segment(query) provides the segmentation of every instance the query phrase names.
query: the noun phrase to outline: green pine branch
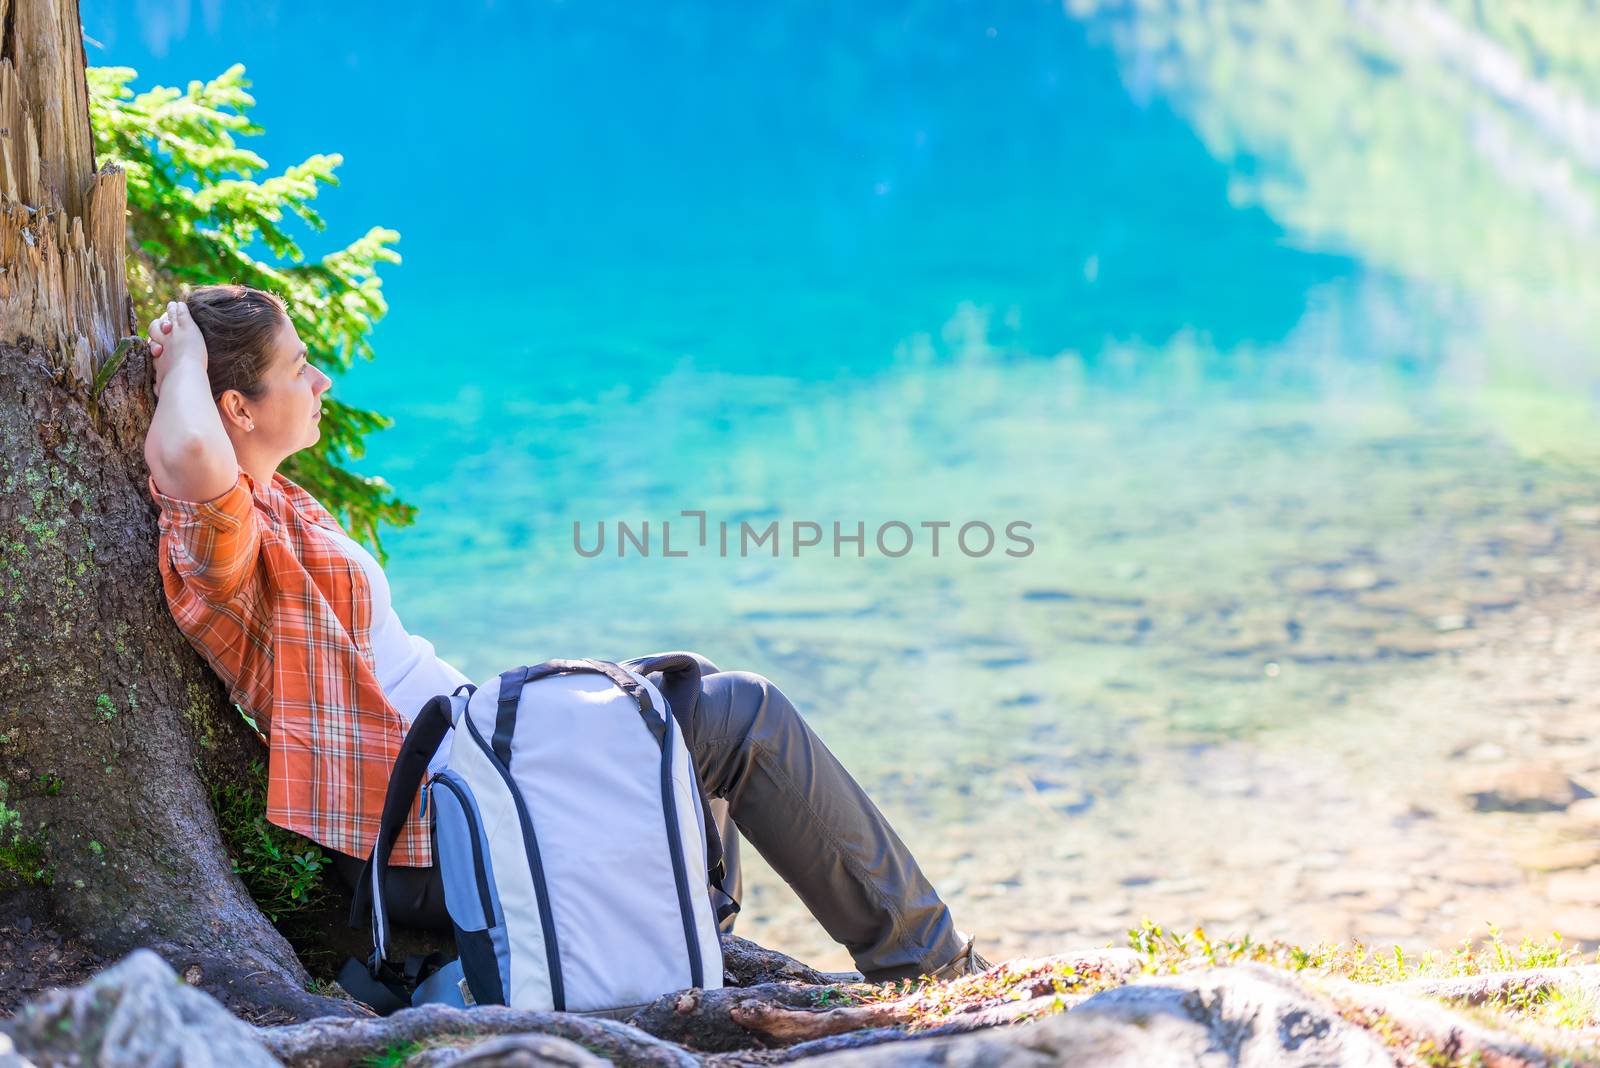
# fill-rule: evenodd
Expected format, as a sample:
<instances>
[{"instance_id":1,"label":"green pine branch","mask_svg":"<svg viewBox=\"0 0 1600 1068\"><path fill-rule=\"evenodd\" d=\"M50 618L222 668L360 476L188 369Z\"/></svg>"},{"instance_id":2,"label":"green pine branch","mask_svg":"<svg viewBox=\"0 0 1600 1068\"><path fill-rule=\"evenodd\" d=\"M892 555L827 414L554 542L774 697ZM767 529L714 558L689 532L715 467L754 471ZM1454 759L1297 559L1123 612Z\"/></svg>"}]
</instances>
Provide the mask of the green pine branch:
<instances>
[{"instance_id":1,"label":"green pine branch","mask_svg":"<svg viewBox=\"0 0 1600 1068\"><path fill-rule=\"evenodd\" d=\"M356 359L373 359L369 333L387 311L378 272L381 264L400 263L397 232L376 226L343 248L310 263L287 227L293 219L319 233L326 225L313 204L323 186L336 185L341 155L317 154L276 174L265 174L267 162L235 140L264 132L247 115L254 102L241 64L207 82L191 81L186 90L159 86L137 94L130 86L137 73L128 67L90 67L87 72L97 159L119 163L127 175L129 207L128 272L130 293L142 323L184 287L233 282L273 292L283 298L314 364L333 375L350 370ZM282 472L314 495L383 560L379 528L413 522L416 508L398 499L384 479L356 474L347 465L365 454L365 435L392 425L382 414L346 405L327 397L318 446L290 457Z\"/></svg>"}]
</instances>

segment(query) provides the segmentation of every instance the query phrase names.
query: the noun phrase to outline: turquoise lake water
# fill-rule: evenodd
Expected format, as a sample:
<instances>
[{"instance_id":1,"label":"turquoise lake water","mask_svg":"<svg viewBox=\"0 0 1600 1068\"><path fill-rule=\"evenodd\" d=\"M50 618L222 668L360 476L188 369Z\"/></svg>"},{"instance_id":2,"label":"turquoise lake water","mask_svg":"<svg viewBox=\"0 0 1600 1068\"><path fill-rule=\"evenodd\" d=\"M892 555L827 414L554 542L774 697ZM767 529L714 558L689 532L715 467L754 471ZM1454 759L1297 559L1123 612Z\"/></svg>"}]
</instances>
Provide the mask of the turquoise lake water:
<instances>
[{"instance_id":1,"label":"turquoise lake water","mask_svg":"<svg viewBox=\"0 0 1600 1068\"><path fill-rule=\"evenodd\" d=\"M1600 282L1600 77L1553 15L1500 26L1452 2L1400 10L1225 5L1188 15L1154 4L673 5L502 3L429 9L376 5L86 3L91 63L135 66L141 89L248 66L266 134L251 145L278 168L318 151L343 152L342 186L323 194L327 249L379 224L399 229L404 264L383 274L391 311L373 338L379 359L336 382L334 393L395 418L360 464L421 508L417 525L384 535L397 611L472 677L556 655L626 656L685 647L780 683L921 847L1028 791L1071 820L1113 801L1141 747L1250 736L1350 713L1373 685L1447 660L1492 618L1556 592L1592 551L1600 382L1595 285ZM866 529L866 554L790 550L795 521ZM716 552L717 522L780 525L781 556ZM975 520L1001 535L994 551L969 557L948 540ZM616 521L651 525L651 555L615 555ZM872 532L899 521L916 536L906 556L878 552ZM592 560L572 544L604 520L613 540ZM1006 524L1026 522L1031 553L1007 557ZM712 537L691 547L688 510L706 512ZM933 557L924 521L952 522ZM662 522L688 556L662 558Z\"/></svg>"}]
</instances>

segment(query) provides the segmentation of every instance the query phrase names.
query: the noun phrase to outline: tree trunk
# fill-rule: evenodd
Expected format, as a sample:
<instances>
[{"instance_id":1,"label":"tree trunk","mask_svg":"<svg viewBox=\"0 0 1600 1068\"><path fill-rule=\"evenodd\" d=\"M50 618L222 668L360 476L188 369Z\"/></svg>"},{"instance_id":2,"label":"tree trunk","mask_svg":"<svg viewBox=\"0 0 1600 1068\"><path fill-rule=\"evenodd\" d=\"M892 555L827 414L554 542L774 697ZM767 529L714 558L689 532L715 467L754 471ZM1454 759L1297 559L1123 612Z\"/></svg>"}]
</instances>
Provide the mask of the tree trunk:
<instances>
[{"instance_id":1,"label":"tree trunk","mask_svg":"<svg viewBox=\"0 0 1600 1068\"><path fill-rule=\"evenodd\" d=\"M0 778L0 881L33 867L41 847L56 915L96 949L117 954L140 944L157 949L184 975L250 1015L300 1018L350 1007L304 993L305 974L292 949L255 906L232 870L208 801L207 782L240 780L249 761L265 756L216 679L176 629L165 603L157 567L155 510L146 490L142 443L154 406L148 350L138 340L125 280L125 177L114 165L96 171L89 125L84 55L76 0L0 0Z\"/></svg>"}]
</instances>

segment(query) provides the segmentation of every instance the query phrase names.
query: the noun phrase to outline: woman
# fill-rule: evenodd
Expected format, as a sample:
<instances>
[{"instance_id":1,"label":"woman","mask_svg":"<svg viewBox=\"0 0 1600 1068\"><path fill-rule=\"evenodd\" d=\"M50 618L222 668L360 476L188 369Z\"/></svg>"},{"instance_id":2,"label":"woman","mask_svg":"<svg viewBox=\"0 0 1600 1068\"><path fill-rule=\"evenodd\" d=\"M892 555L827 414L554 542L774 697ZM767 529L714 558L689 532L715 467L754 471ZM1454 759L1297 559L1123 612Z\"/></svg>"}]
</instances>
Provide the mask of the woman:
<instances>
[{"instance_id":1,"label":"woman","mask_svg":"<svg viewBox=\"0 0 1600 1068\"><path fill-rule=\"evenodd\" d=\"M332 381L311 363L282 302L272 294L230 284L198 288L149 326L157 405L146 442L151 494L160 507L160 567L167 599L178 625L266 736L269 748L267 819L327 847L345 881L355 881L376 836L388 777L409 723L427 700L468 680L397 619L382 568L315 499L277 472L285 458L318 442L321 399ZM854 960L867 980L883 981L931 974L944 979L986 968L888 822L775 686L758 674L721 670L698 656L702 672L700 697L685 727L685 739L705 788ZM442 887L425 824L413 814L390 859L410 877L394 879L391 915L401 923L445 928ZM732 871L734 836L726 834Z\"/></svg>"}]
</instances>

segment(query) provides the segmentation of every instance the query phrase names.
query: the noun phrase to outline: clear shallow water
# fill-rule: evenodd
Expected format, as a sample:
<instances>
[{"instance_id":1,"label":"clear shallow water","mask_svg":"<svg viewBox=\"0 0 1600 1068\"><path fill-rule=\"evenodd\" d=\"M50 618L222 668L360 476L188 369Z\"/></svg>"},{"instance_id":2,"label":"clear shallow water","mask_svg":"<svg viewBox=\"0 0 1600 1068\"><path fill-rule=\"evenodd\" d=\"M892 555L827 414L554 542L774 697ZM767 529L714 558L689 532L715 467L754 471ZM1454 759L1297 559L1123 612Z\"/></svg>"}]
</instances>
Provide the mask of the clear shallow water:
<instances>
[{"instance_id":1,"label":"clear shallow water","mask_svg":"<svg viewBox=\"0 0 1600 1068\"><path fill-rule=\"evenodd\" d=\"M362 462L421 508L418 524L385 537L401 618L475 678L517 661L688 648L779 681L920 848L1026 794L1092 835L1152 747L1265 735L1362 715L1368 692L1451 662L1494 620L1569 589L1591 564L1600 374L1594 343L1597 74L1555 47L1566 31L1476 25L1450 4L1419 7L1422 29L1359 8L1339 22L1250 6L1195 21L1155 5L920 5L823 14L800 6L734 14L704 5L641 17L623 5L493 5L427 16L357 3L303 13L290 6L83 5L92 61L136 66L145 85L208 76L242 60L255 77L263 156L280 166L315 151L344 151L343 187L324 195L331 236L347 240L376 223L400 229L406 264L385 277L392 311L374 338L380 359L336 384L337 393L396 418ZM866 557L784 556L578 557L572 523L677 520L683 508L737 523L1030 522L1032 555Z\"/></svg>"}]
</instances>

